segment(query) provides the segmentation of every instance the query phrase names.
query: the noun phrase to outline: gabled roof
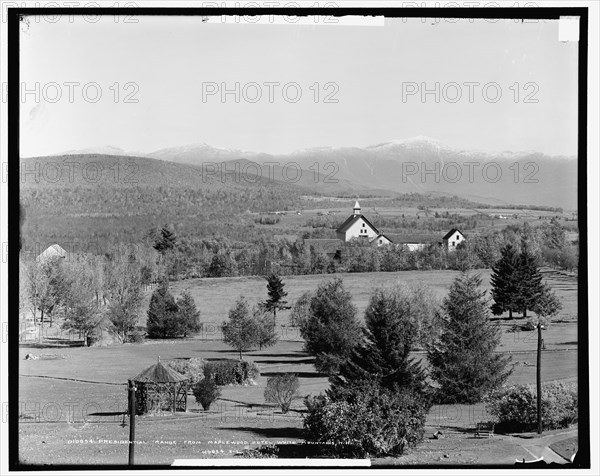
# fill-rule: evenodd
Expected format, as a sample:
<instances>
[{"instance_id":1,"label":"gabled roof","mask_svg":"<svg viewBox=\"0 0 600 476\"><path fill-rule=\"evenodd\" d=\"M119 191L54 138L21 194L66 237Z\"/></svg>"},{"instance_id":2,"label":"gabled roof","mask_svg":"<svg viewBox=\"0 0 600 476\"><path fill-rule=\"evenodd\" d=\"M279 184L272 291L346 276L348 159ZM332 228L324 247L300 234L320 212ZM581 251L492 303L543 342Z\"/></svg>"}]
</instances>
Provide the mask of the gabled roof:
<instances>
[{"instance_id":1,"label":"gabled roof","mask_svg":"<svg viewBox=\"0 0 600 476\"><path fill-rule=\"evenodd\" d=\"M371 242L375 242L377 240L382 237L386 239L392 243L393 243L393 240L389 237L383 233L379 233L376 237L371 240Z\"/></svg>"},{"instance_id":2,"label":"gabled roof","mask_svg":"<svg viewBox=\"0 0 600 476\"><path fill-rule=\"evenodd\" d=\"M376 233L379 233L376 227L372 225L367 218L360 214L356 215L351 215L336 231L336 232L341 233L345 233L357 220L361 219L365 221Z\"/></svg>"},{"instance_id":3,"label":"gabled roof","mask_svg":"<svg viewBox=\"0 0 600 476\"><path fill-rule=\"evenodd\" d=\"M128 380L135 382L152 383L173 383L188 380L188 377L180 374L172 369L164 366L160 361Z\"/></svg>"},{"instance_id":4,"label":"gabled roof","mask_svg":"<svg viewBox=\"0 0 600 476\"><path fill-rule=\"evenodd\" d=\"M445 240L449 239L453 234L457 232L464 236L464 234L459 230L455 228L453 228L445 235L444 235L442 239Z\"/></svg>"}]
</instances>

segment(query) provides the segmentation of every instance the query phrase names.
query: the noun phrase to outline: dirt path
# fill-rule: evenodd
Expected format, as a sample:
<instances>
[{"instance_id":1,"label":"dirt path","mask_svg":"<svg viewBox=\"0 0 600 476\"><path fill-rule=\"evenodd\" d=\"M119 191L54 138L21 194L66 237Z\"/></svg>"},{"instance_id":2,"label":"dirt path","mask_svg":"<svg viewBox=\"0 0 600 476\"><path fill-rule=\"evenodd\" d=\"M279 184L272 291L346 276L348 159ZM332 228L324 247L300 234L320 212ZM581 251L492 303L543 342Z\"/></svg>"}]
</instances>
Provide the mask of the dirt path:
<instances>
[{"instance_id":1,"label":"dirt path","mask_svg":"<svg viewBox=\"0 0 600 476\"><path fill-rule=\"evenodd\" d=\"M555 462L560 464L564 464L569 461L550 448L550 445L556 442L574 437L577 437L578 432L576 428L568 431L556 434L538 438L535 438L526 442L521 443L520 446L531 455L533 460L541 457L548 463Z\"/></svg>"}]
</instances>

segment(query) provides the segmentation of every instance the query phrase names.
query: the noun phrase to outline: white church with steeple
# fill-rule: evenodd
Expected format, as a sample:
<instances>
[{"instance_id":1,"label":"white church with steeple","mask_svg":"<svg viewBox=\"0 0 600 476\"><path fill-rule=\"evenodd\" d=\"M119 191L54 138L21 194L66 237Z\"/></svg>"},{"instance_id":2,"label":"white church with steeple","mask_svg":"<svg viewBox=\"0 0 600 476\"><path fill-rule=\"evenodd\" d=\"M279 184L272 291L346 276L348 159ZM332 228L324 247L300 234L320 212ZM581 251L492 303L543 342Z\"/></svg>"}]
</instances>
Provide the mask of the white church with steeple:
<instances>
[{"instance_id":1,"label":"white church with steeple","mask_svg":"<svg viewBox=\"0 0 600 476\"><path fill-rule=\"evenodd\" d=\"M357 200L353 209L353 213L336 231L337 238L346 242L355 239L367 240L369 243L373 242L379 246L382 245L391 243L391 241L381 233L377 229L374 225L370 223L368 219L362 215L360 204Z\"/></svg>"}]
</instances>

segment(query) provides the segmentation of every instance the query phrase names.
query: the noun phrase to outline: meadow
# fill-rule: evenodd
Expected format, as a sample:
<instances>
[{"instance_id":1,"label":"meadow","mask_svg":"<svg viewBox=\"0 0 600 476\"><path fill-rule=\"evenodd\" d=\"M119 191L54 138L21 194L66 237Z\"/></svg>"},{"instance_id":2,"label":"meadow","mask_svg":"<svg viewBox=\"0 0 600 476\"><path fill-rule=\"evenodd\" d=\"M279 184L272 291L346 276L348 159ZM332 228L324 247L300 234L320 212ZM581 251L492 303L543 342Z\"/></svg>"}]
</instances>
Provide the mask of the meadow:
<instances>
[{"instance_id":1,"label":"meadow","mask_svg":"<svg viewBox=\"0 0 600 476\"><path fill-rule=\"evenodd\" d=\"M200 311L205 330L199 336L183 340L157 341L108 347L86 348L52 338L21 345L19 359L19 455L23 463L84 464L126 464L128 445L118 442L128 439L128 422L125 416L127 379L161 359L200 357L207 359L237 358L237 353L220 341L218 329L234 300L242 294L255 304L266 297L266 280L258 277L238 277L189 280L171 283L171 290L176 296L185 289L190 291ZM221 398L206 412L188 395L188 412L174 416L138 417L135 436L141 442L136 448L136 464L170 464L177 458L224 458L234 456L246 448L253 448L265 443L297 443L302 441L303 396L319 394L329 386L327 379L315 371L312 357L303 352L303 343L296 328L289 327L289 311L278 314L280 340L274 347L247 352L243 357L257 362L262 372L255 385L223 387ZM432 464L447 463L512 464L515 458L531 458L520 439L505 435L490 440L473 438L472 431L477 422L488 419L483 404L473 405L436 405L427 418L425 442L409 453L393 460L393 464ZM577 278L545 269L545 278L562 300L564 309L544 333L543 380L577 380ZM457 271L410 271L410 272L345 274L340 275L351 294L361 320L370 295L375 288L397 282L423 282L442 300ZM509 382L528 384L535 382L536 337L533 333L509 331L514 322L501 315L495 319L502 328L502 343L498 350L512 355L514 370ZM268 376L284 372L297 373L300 380L299 395L288 414L284 415L276 406L264 403L263 393ZM292 304L304 291L313 290L332 275L285 277L288 300ZM23 360L26 354L59 354L65 358L54 360ZM439 428L448 434L446 440L431 440L431 434ZM480 270L484 286L489 288L489 270ZM414 358L426 363L424 352L414 352ZM387 458L373 464L387 464Z\"/></svg>"}]
</instances>

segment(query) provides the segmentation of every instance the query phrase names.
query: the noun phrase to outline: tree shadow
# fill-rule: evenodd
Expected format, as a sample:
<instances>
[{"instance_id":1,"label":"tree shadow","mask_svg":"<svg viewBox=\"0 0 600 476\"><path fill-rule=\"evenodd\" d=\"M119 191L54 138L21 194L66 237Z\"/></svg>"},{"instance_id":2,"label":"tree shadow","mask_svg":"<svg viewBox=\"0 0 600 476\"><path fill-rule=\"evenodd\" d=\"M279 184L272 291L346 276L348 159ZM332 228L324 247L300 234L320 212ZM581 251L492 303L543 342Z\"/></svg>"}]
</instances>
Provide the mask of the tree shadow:
<instances>
[{"instance_id":1,"label":"tree shadow","mask_svg":"<svg viewBox=\"0 0 600 476\"><path fill-rule=\"evenodd\" d=\"M255 434L263 437L270 438L282 438L299 439L303 439L304 433L303 428L291 427L268 428L252 427L233 427L227 429L232 430L236 430L241 432L245 432Z\"/></svg>"},{"instance_id":2,"label":"tree shadow","mask_svg":"<svg viewBox=\"0 0 600 476\"><path fill-rule=\"evenodd\" d=\"M288 359L284 360L276 360L270 359L262 360L254 359L254 363L269 364L311 364L315 362L315 358L300 358L302 359L292 360Z\"/></svg>"},{"instance_id":3,"label":"tree shadow","mask_svg":"<svg viewBox=\"0 0 600 476\"><path fill-rule=\"evenodd\" d=\"M262 372L260 376L268 377L277 376L285 374L295 374L299 378L327 378L327 376L316 372L296 372L292 371L286 372L278 371L280 372Z\"/></svg>"},{"instance_id":4,"label":"tree shadow","mask_svg":"<svg viewBox=\"0 0 600 476\"><path fill-rule=\"evenodd\" d=\"M300 352L286 353L260 353L249 355L252 357L273 357L286 358L284 357L299 358L304 357L306 358L311 357L310 354L303 352L298 351ZM256 352L261 352L259 351L253 351Z\"/></svg>"},{"instance_id":5,"label":"tree shadow","mask_svg":"<svg viewBox=\"0 0 600 476\"><path fill-rule=\"evenodd\" d=\"M26 348L44 349L51 348L59 348L84 347L84 341L75 341L71 339L54 339L51 341L43 341L31 342L23 341L19 343L19 347Z\"/></svg>"},{"instance_id":6,"label":"tree shadow","mask_svg":"<svg viewBox=\"0 0 600 476\"><path fill-rule=\"evenodd\" d=\"M251 408L273 408L273 404L259 403L250 403L231 399L225 398L220 397L219 400L228 402L235 403Z\"/></svg>"}]
</instances>

